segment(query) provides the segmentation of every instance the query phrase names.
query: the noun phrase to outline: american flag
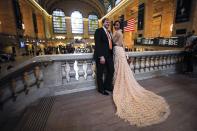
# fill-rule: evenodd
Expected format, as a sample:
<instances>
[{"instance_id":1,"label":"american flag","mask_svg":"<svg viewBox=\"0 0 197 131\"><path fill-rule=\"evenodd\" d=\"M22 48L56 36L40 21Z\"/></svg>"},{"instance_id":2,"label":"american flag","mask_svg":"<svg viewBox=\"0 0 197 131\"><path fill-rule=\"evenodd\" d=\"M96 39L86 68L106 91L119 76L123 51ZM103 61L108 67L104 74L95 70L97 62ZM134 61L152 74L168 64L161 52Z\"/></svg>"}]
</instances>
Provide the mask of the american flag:
<instances>
[{"instance_id":1,"label":"american flag","mask_svg":"<svg viewBox=\"0 0 197 131\"><path fill-rule=\"evenodd\" d=\"M136 19L132 18L129 20L125 21L124 30L126 32L130 32L134 31L135 20Z\"/></svg>"}]
</instances>

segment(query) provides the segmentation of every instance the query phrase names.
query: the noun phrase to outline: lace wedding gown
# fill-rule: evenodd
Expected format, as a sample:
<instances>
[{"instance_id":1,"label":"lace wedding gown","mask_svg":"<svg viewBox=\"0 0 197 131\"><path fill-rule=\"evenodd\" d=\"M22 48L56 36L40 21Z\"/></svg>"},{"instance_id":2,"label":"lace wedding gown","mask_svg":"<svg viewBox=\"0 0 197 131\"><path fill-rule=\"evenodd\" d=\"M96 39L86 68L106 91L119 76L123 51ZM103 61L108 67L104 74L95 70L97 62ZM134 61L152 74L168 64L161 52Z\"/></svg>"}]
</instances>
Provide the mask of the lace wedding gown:
<instances>
[{"instance_id":1,"label":"lace wedding gown","mask_svg":"<svg viewBox=\"0 0 197 131\"><path fill-rule=\"evenodd\" d=\"M163 97L159 96L152 92L145 89L140 85L139 84L134 77L133 73L128 64L127 61L124 49L124 48L120 46L123 45L123 36L121 31L116 31L113 36L113 40L117 46L114 47L114 63L115 69L114 78L114 82L113 99L116 106L117 110L116 114L121 118L127 121L132 125L135 125L141 127L150 125L162 122L163 121L169 116L170 112L169 105L168 105Z\"/></svg>"}]
</instances>

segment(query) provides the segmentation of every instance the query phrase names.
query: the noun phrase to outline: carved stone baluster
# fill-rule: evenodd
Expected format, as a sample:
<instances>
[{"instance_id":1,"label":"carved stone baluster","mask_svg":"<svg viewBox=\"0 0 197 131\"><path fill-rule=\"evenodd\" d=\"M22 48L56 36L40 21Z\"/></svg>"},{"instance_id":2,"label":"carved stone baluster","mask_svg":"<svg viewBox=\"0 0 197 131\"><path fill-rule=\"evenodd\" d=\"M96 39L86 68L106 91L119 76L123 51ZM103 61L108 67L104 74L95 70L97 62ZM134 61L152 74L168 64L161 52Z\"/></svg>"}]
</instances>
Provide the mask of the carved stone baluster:
<instances>
[{"instance_id":1,"label":"carved stone baluster","mask_svg":"<svg viewBox=\"0 0 197 131\"><path fill-rule=\"evenodd\" d=\"M67 65L64 64L62 65L61 66L62 78L62 84L64 84L64 78L66 78L66 74L65 67Z\"/></svg>"},{"instance_id":2,"label":"carved stone baluster","mask_svg":"<svg viewBox=\"0 0 197 131\"><path fill-rule=\"evenodd\" d=\"M75 62L74 61L70 61L69 63L70 67L70 73L69 71L70 81L75 81L76 79L75 80L76 76L75 69L74 68L74 64Z\"/></svg>"},{"instance_id":3,"label":"carved stone baluster","mask_svg":"<svg viewBox=\"0 0 197 131\"><path fill-rule=\"evenodd\" d=\"M175 60L175 64L178 64L179 62L178 55L176 55L174 56Z\"/></svg>"},{"instance_id":4,"label":"carved stone baluster","mask_svg":"<svg viewBox=\"0 0 197 131\"><path fill-rule=\"evenodd\" d=\"M145 72L149 72L150 70L150 58L151 57L147 56L145 62Z\"/></svg>"},{"instance_id":5,"label":"carved stone baluster","mask_svg":"<svg viewBox=\"0 0 197 131\"><path fill-rule=\"evenodd\" d=\"M184 60L184 56L183 55L179 57L179 61L181 64Z\"/></svg>"},{"instance_id":6,"label":"carved stone baluster","mask_svg":"<svg viewBox=\"0 0 197 131\"><path fill-rule=\"evenodd\" d=\"M83 69L84 77L87 81L87 67L88 69L87 65L88 67L87 61L84 61L83 64Z\"/></svg>"},{"instance_id":7,"label":"carved stone baluster","mask_svg":"<svg viewBox=\"0 0 197 131\"><path fill-rule=\"evenodd\" d=\"M150 59L150 71L153 71L154 69L155 64L154 63L154 56L151 56Z\"/></svg>"},{"instance_id":8,"label":"carved stone baluster","mask_svg":"<svg viewBox=\"0 0 197 131\"><path fill-rule=\"evenodd\" d=\"M154 60L155 64L154 62L155 67L154 65L154 70L158 70L159 66L158 68L159 64L159 57L157 56L155 56L155 62Z\"/></svg>"},{"instance_id":9,"label":"carved stone baluster","mask_svg":"<svg viewBox=\"0 0 197 131\"><path fill-rule=\"evenodd\" d=\"M131 58L129 58L130 64L129 65L131 70L134 71L134 58L129 57Z\"/></svg>"},{"instance_id":10,"label":"carved stone baluster","mask_svg":"<svg viewBox=\"0 0 197 131\"><path fill-rule=\"evenodd\" d=\"M14 101L16 101L17 96L16 89L16 81L17 80L13 79L11 81L11 89L13 100Z\"/></svg>"},{"instance_id":11,"label":"carved stone baluster","mask_svg":"<svg viewBox=\"0 0 197 131\"><path fill-rule=\"evenodd\" d=\"M26 71L23 75L24 89L26 96L28 94L30 86L29 85L29 80L28 73Z\"/></svg>"},{"instance_id":12,"label":"carved stone baluster","mask_svg":"<svg viewBox=\"0 0 197 131\"><path fill-rule=\"evenodd\" d=\"M165 56L163 56L163 69L166 69L167 67L167 57Z\"/></svg>"},{"instance_id":13,"label":"carved stone baluster","mask_svg":"<svg viewBox=\"0 0 197 131\"><path fill-rule=\"evenodd\" d=\"M140 73L140 57L136 57L135 60L135 72L136 74Z\"/></svg>"},{"instance_id":14,"label":"carved stone baluster","mask_svg":"<svg viewBox=\"0 0 197 131\"><path fill-rule=\"evenodd\" d=\"M159 56L158 59L158 63L159 67L158 65L160 71L161 70L163 69L163 56Z\"/></svg>"},{"instance_id":15,"label":"carved stone baluster","mask_svg":"<svg viewBox=\"0 0 197 131\"><path fill-rule=\"evenodd\" d=\"M65 69L66 75L66 79L68 83L70 80L70 74L69 76L70 70L70 66L68 62L66 62Z\"/></svg>"},{"instance_id":16,"label":"carved stone baluster","mask_svg":"<svg viewBox=\"0 0 197 131\"><path fill-rule=\"evenodd\" d=\"M76 80L79 80L79 76L78 71L79 71L78 62L79 61L75 60L74 65L75 77Z\"/></svg>"},{"instance_id":17,"label":"carved stone baluster","mask_svg":"<svg viewBox=\"0 0 197 131\"><path fill-rule=\"evenodd\" d=\"M34 75L36 79L36 82L37 88L40 88L41 80L40 75L41 77L41 73L40 68L39 66L36 66L34 70Z\"/></svg>"},{"instance_id":18,"label":"carved stone baluster","mask_svg":"<svg viewBox=\"0 0 197 131\"><path fill-rule=\"evenodd\" d=\"M92 71L92 76L95 80L96 78L96 63L94 62L92 62L91 68L93 72Z\"/></svg>"},{"instance_id":19,"label":"carved stone baluster","mask_svg":"<svg viewBox=\"0 0 197 131\"><path fill-rule=\"evenodd\" d=\"M78 71L78 81L80 78L80 80L85 79L84 77L85 73L83 67L83 61L80 60L80 62L79 60L77 64L78 70L77 69L76 67L76 71Z\"/></svg>"},{"instance_id":20,"label":"carved stone baluster","mask_svg":"<svg viewBox=\"0 0 197 131\"><path fill-rule=\"evenodd\" d=\"M94 72L92 67L93 65L93 64L90 60L88 61L87 62L87 70L86 71L87 75L87 79L92 79L93 77L93 72Z\"/></svg>"},{"instance_id":21,"label":"carved stone baluster","mask_svg":"<svg viewBox=\"0 0 197 131\"><path fill-rule=\"evenodd\" d=\"M167 68L170 68L170 63L171 65L170 57L172 56L168 55L167 58Z\"/></svg>"},{"instance_id":22,"label":"carved stone baluster","mask_svg":"<svg viewBox=\"0 0 197 131\"><path fill-rule=\"evenodd\" d=\"M184 56L182 55L181 54L178 58L178 62L180 63L184 62Z\"/></svg>"},{"instance_id":23,"label":"carved stone baluster","mask_svg":"<svg viewBox=\"0 0 197 131\"><path fill-rule=\"evenodd\" d=\"M62 70L62 80L65 76L66 78L66 71L65 66L67 65L63 64L61 67L63 68L61 68Z\"/></svg>"},{"instance_id":24,"label":"carved stone baluster","mask_svg":"<svg viewBox=\"0 0 197 131\"><path fill-rule=\"evenodd\" d=\"M174 67L174 56L172 54L170 57L170 66L171 68Z\"/></svg>"},{"instance_id":25,"label":"carved stone baluster","mask_svg":"<svg viewBox=\"0 0 197 131\"><path fill-rule=\"evenodd\" d=\"M140 60L140 72L143 73L145 72L145 57L141 57Z\"/></svg>"}]
</instances>

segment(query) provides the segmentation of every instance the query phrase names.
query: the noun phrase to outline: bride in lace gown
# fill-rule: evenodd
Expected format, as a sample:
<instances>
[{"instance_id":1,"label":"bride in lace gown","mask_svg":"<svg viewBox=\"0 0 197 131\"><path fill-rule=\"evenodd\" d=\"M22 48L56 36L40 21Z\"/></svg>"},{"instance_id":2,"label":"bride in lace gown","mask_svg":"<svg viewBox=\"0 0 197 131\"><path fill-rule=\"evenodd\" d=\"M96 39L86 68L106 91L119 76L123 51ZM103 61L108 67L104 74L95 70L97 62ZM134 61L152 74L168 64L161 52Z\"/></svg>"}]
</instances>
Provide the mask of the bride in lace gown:
<instances>
[{"instance_id":1,"label":"bride in lace gown","mask_svg":"<svg viewBox=\"0 0 197 131\"><path fill-rule=\"evenodd\" d=\"M113 99L116 106L117 110L116 114L121 118L127 121L132 125L135 125L141 127L150 125L162 122L162 121L166 120L170 113L169 105L167 103L163 97L159 96L152 92L145 89L140 85L139 84L134 77L133 73L129 66L127 62L126 55L123 46L123 36L122 32L119 28L120 26L120 22L116 21L114 25L116 30L114 34L113 35L113 40L116 46L114 48L114 63L115 69L114 78L114 82Z\"/></svg>"}]
</instances>

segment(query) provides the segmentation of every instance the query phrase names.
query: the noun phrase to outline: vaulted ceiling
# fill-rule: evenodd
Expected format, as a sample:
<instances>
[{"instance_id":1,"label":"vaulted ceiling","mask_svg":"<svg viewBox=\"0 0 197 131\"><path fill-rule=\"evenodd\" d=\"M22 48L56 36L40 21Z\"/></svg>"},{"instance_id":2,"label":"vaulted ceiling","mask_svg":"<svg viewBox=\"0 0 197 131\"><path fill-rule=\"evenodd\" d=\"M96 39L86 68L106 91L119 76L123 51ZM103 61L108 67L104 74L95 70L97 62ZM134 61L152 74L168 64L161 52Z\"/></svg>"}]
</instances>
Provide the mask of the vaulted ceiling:
<instances>
[{"instance_id":1,"label":"vaulted ceiling","mask_svg":"<svg viewBox=\"0 0 197 131\"><path fill-rule=\"evenodd\" d=\"M59 8L63 10L66 16L70 16L73 11L80 11L82 13L83 17L88 17L89 14L93 13L97 15L100 18L106 14L108 6L114 4L112 3L116 0L38 0L38 3L50 14L52 14L53 10Z\"/></svg>"}]
</instances>

